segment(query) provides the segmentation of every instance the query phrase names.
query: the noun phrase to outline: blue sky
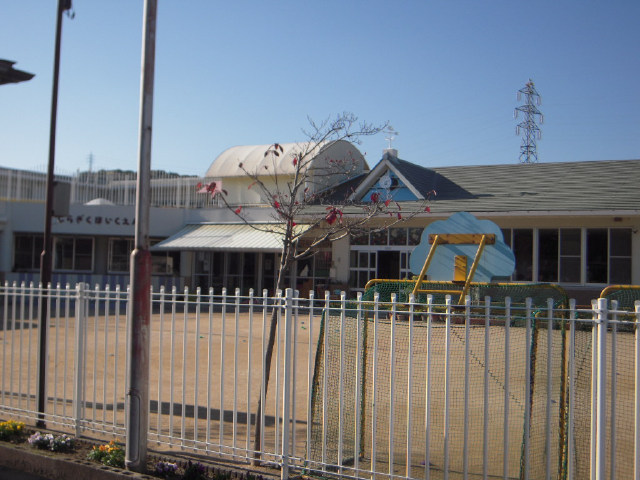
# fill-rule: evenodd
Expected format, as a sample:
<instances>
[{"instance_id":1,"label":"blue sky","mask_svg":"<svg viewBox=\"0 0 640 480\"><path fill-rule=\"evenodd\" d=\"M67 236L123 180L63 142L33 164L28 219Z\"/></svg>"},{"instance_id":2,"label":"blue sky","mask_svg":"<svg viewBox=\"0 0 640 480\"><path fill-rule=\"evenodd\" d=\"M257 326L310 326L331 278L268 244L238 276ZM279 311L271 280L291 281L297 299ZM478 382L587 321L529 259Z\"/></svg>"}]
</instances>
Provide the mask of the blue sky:
<instances>
[{"instance_id":1,"label":"blue sky","mask_svg":"<svg viewBox=\"0 0 640 480\"><path fill-rule=\"evenodd\" d=\"M318 121L347 110L375 125L388 121L399 133L393 143L401 158L427 167L518 162L521 138L515 135L516 92L531 78L541 95L544 120L537 153L541 162L640 158L640 29L640 3L634 0L592 1L375 1L272 1L158 0L152 168L201 176L219 153L232 146L303 140L308 116ZM56 170L65 173L89 169L89 155L93 154L93 168L137 169L142 12L143 0L73 0L74 19L64 17L57 131ZM0 58L18 62L14 67L37 74L30 82L0 86L0 166L43 170L47 162L55 32L56 0L1 0ZM360 147L371 166L375 165L387 143L383 135L365 139Z\"/></svg>"}]
</instances>

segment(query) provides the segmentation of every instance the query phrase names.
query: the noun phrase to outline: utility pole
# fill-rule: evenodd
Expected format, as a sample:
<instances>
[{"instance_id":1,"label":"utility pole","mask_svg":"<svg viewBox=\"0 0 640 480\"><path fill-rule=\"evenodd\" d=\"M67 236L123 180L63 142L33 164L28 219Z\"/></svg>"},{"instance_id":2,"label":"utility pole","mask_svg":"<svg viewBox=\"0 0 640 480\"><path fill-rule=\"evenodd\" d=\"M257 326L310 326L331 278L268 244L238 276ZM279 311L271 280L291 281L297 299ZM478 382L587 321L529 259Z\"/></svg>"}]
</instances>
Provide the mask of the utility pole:
<instances>
[{"instance_id":1,"label":"utility pole","mask_svg":"<svg viewBox=\"0 0 640 480\"><path fill-rule=\"evenodd\" d=\"M543 116L536 106L541 104L541 98L534 85L533 81L530 79L523 88L519 90L517 96L519 102L524 94L525 98L525 103L515 109L514 117L518 118L519 111L523 113L525 117L523 121L516 126L516 135L520 135L520 130L523 129L522 140L519 159L521 163L535 163L538 161L536 140L541 138L541 132L536 122L538 116L541 124L543 121Z\"/></svg>"},{"instance_id":2,"label":"utility pole","mask_svg":"<svg viewBox=\"0 0 640 480\"><path fill-rule=\"evenodd\" d=\"M141 473L146 469L149 414L150 317L151 313L150 291L151 285L151 260L149 236L151 142L152 134L152 118L155 54L157 0L144 0L141 87L140 102L139 152L136 198L135 237L135 246L131 256L130 284L131 304L128 334L129 344L129 378L126 397L126 435L125 464L127 468Z\"/></svg>"},{"instance_id":3,"label":"utility pole","mask_svg":"<svg viewBox=\"0 0 640 480\"><path fill-rule=\"evenodd\" d=\"M38 376L37 393L38 428L46 428L44 417L46 400L47 334L48 323L49 287L52 279L53 257L52 253L53 247L53 239L51 226L54 206L54 184L55 150L58 90L60 60L62 17L62 13L71 9L71 0L58 0L57 13L53 81L50 127L49 155L46 182L45 219L43 238L43 247L40 260L40 280L43 290L39 328L39 345L37 378Z\"/></svg>"}]
</instances>

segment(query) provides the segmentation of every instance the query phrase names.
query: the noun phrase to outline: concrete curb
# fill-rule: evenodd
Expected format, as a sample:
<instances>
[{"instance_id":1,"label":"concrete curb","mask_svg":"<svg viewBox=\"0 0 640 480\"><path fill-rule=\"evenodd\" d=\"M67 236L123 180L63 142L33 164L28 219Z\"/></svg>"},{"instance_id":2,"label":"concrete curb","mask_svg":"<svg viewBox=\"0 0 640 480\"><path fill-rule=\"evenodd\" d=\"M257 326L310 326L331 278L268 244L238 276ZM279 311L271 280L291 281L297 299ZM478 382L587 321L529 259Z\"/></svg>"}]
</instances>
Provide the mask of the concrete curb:
<instances>
[{"instance_id":1,"label":"concrete curb","mask_svg":"<svg viewBox=\"0 0 640 480\"><path fill-rule=\"evenodd\" d=\"M94 462L80 460L61 454L50 455L35 451L31 447L19 444L17 445L2 443L0 447L0 465L16 470L43 477L52 480L80 479L89 478L93 480L119 480L125 478L144 480L156 479L156 477L101 465Z\"/></svg>"},{"instance_id":2,"label":"concrete curb","mask_svg":"<svg viewBox=\"0 0 640 480\"><path fill-rule=\"evenodd\" d=\"M83 460L61 453L53 453L34 449L27 444L15 444L0 442L0 466L53 480L77 480L81 479L102 480L121 480L125 479L138 480L158 480L158 477L103 465L87 460ZM221 465L209 461L205 461L216 475L224 476L229 479L246 480L279 480L279 474L273 474L266 469L257 472L252 470L248 465L246 469Z\"/></svg>"}]
</instances>

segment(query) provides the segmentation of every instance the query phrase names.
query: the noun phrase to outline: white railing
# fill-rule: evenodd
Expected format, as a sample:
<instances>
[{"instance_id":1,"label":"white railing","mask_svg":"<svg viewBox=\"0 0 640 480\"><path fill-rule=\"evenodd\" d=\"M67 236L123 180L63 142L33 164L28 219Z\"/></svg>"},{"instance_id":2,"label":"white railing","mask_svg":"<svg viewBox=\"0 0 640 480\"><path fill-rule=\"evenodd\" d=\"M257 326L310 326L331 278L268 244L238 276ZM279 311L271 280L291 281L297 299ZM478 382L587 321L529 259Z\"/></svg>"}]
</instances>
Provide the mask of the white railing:
<instances>
[{"instance_id":1,"label":"white railing","mask_svg":"<svg viewBox=\"0 0 640 480\"><path fill-rule=\"evenodd\" d=\"M103 171L93 172L78 172L68 175L56 175L55 181L69 185L70 204L85 204L90 201L107 202L117 205L136 205L137 173L132 171ZM213 199L208 195L199 194L196 187L199 182L207 183L213 180L195 176L185 176L159 171L152 171L150 201L152 207L197 208L220 206L218 199ZM46 177L45 173L0 167L0 201L44 203L46 195Z\"/></svg>"},{"instance_id":2,"label":"white railing","mask_svg":"<svg viewBox=\"0 0 640 480\"><path fill-rule=\"evenodd\" d=\"M450 303L399 303L340 298L298 298L290 290L276 296L180 290L150 292L152 302L149 442L166 450L187 450L247 464L259 456L263 463L280 466L285 477L291 472L358 478L450 479L461 478L578 479L639 478L640 341L635 324L640 321L640 302L633 311L622 311L602 298L588 307L554 306L553 302L519 304L488 299L460 306ZM39 318L45 301L48 307L45 422L52 427L83 435L124 437L128 290L79 285L42 289L32 285L6 284L0 287L1 362L0 407L2 417L36 421ZM277 318L273 362L265 364L271 318ZM267 370L271 371L268 389L262 381Z\"/></svg>"}]
</instances>

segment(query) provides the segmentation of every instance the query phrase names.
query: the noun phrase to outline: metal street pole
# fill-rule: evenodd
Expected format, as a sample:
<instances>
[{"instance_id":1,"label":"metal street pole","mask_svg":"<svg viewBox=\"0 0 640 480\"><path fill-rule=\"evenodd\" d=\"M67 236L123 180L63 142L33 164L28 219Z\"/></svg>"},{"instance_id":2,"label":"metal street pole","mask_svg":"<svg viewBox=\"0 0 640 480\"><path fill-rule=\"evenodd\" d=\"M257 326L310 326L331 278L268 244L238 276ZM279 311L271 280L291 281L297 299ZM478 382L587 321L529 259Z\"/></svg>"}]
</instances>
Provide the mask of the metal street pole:
<instances>
[{"instance_id":1,"label":"metal street pole","mask_svg":"<svg viewBox=\"0 0 640 480\"><path fill-rule=\"evenodd\" d=\"M147 435L149 419L149 369L151 304L150 299L151 277L151 257L149 249L150 178L153 98L157 0L145 0L144 5L140 113L139 151L136 201L135 234L135 247L131 255L130 287L132 303L128 334L129 342L129 382L127 386L126 407L127 412L126 433L125 464L128 469L140 472L146 470L147 448Z\"/></svg>"},{"instance_id":2,"label":"metal street pole","mask_svg":"<svg viewBox=\"0 0 640 480\"><path fill-rule=\"evenodd\" d=\"M57 14L52 97L50 127L49 156L46 183L45 218L43 241L43 248L40 260L40 282L43 288L42 303L39 328L39 341L38 362L37 404L38 418L37 425L40 429L46 427L44 416L46 401L46 379L48 310L49 304L49 287L52 275L52 259L53 241L51 225L53 212L55 149L58 90L60 55L62 22L62 13L71 8L71 0L58 0Z\"/></svg>"}]
</instances>

